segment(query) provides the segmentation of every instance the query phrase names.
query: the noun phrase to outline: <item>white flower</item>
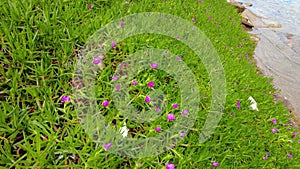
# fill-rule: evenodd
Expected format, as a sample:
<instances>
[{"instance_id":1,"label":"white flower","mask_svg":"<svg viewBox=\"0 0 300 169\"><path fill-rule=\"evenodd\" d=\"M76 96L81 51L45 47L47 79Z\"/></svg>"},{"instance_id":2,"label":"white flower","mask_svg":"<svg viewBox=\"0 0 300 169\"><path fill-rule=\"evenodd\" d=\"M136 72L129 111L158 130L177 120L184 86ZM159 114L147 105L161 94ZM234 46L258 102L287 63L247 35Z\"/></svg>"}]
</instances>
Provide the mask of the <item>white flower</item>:
<instances>
[{"instance_id":1,"label":"white flower","mask_svg":"<svg viewBox=\"0 0 300 169\"><path fill-rule=\"evenodd\" d=\"M126 127L126 123L124 121L124 126L120 128L120 133L122 134L123 138L127 137L129 129Z\"/></svg>"},{"instance_id":2,"label":"white flower","mask_svg":"<svg viewBox=\"0 0 300 169\"><path fill-rule=\"evenodd\" d=\"M251 109L254 110L258 111L257 104L253 97L251 96L247 99L250 100L252 104L250 106Z\"/></svg>"}]
</instances>

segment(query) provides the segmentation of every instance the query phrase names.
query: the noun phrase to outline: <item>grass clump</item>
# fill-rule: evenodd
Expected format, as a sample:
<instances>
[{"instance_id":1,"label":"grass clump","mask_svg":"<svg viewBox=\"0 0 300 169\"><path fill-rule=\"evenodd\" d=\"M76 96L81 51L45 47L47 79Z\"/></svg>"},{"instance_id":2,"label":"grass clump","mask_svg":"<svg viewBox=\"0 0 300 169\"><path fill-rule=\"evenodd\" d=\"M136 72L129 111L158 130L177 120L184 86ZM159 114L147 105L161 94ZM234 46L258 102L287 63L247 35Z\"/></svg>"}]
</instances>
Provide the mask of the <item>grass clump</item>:
<instances>
[{"instance_id":1,"label":"grass clump","mask_svg":"<svg viewBox=\"0 0 300 169\"><path fill-rule=\"evenodd\" d=\"M119 1L46 1L30 0L25 2L16 0L0 2L1 9L0 84L0 166L7 168L164 168L168 164L173 164L178 168L209 168L217 162L220 168L298 168L300 159L299 152L300 146L292 117L282 102L276 98L279 91L270 86L271 79L259 74L252 60L255 45L240 24L241 20L235 9L224 1L213 0L200 2L196 1L169 0ZM223 65L226 77L227 94L226 103L222 117L212 137L203 144L199 143L200 132L210 108L211 94L210 79L203 63L186 45L169 37L161 35L147 34L130 37L121 42L105 56L105 60L111 62L97 77L97 102L106 120L117 130L122 126L125 119L113 103L110 82L116 69L125 58L139 50L152 47L168 50L178 56L186 63L195 75L199 89L200 101L200 110L197 114L194 126L174 148L156 156L137 159L115 155L104 150L103 145L98 145L86 134L79 121L74 108L75 103L72 99L73 72L81 48L89 37L96 31L113 20L136 12L158 12L172 14L191 22L207 35L217 52ZM150 90L147 82L155 82L155 86L165 93L168 101L162 115L150 123L137 123L126 119L129 130L128 137L141 138L157 136L156 127L161 127L163 131L169 129L173 124L166 120L166 114L180 114L173 109L173 103L180 103L179 90L176 80L165 72L148 69L133 77L138 83L129 87L130 97L134 100L133 104L138 110L145 111L150 109L145 102L145 97ZM249 109L249 95L257 101L259 112ZM107 100L111 103L106 107L101 104ZM67 96L71 96L69 104Z\"/></svg>"}]
</instances>

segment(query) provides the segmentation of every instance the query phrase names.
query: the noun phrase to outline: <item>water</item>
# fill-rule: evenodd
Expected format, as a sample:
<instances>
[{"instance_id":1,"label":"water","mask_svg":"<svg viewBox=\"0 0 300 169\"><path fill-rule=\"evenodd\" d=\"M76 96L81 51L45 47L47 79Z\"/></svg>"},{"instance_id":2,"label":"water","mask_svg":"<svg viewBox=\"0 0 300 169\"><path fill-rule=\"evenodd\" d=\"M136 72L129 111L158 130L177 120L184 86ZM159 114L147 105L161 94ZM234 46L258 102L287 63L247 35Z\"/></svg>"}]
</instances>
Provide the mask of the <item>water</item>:
<instances>
[{"instance_id":1,"label":"water","mask_svg":"<svg viewBox=\"0 0 300 169\"><path fill-rule=\"evenodd\" d=\"M259 16L263 17L263 21L267 23L281 24L283 28L255 28L252 33L257 35L260 39L255 50L255 58L257 61L257 66L262 69L264 73L268 76L274 77L274 85L280 89L281 89L281 96L289 102L300 119L300 0L237 0L240 2L249 2L253 3L253 7L246 7Z\"/></svg>"},{"instance_id":2,"label":"water","mask_svg":"<svg viewBox=\"0 0 300 169\"><path fill-rule=\"evenodd\" d=\"M300 0L239 0L237 1L244 2L252 2L253 6L247 8L249 9L258 15L264 18L265 21L279 23L283 25L282 32L285 32L299 36L300 36Z\"/></svg>"}]
</instances>

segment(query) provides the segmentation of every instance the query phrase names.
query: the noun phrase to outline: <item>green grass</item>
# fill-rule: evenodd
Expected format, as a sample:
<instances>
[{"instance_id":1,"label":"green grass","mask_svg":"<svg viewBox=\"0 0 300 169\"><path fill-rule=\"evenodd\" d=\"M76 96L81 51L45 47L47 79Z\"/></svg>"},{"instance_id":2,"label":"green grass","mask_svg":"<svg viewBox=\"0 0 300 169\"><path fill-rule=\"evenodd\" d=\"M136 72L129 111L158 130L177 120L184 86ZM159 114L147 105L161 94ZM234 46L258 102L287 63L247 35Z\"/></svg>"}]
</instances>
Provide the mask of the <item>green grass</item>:
<instances>
[{"instance_id":1,"label":"green grass","mask_svg":"<svg viewBox=\"0 0 300 169\"><path fill-rule=\"evenodd\" d=\"M228 5L226 1L212 0L205 0L201 5L199 1L161 0L155 0L131 1L128 6L123 0L109 1L71 1L29 0L25 2L14 0L5 0L0 2L1 14L0 39L1 37L0 56L0 166L7 168L165 168L166 163L173 163L178 168L211 168L212 162L218 161L221 168L299 168L300 154L299 137L291 138L293 132L297 130L293 127L279 124L288 124L292 116L280 100L274 99L273 94L279 94L270 84L271 80L264 76L259 75L252 58L255 45L240 24L241 18L234 7ZM227 91L226 103L221 120L212 137L202 144L198 141L202 126L209 111L211 98L210 80L203 64L187 46L166 36L149 34L136 36L126 39L117 45L118 50L110 50L104 59L112 61L99 75L97 79L97 101L108 123L115 125L117 130L123 123L122 113L111 103L107 109L101 106L102 101L111 99L110 82L115 67L130 54L147 47L154 47L168 50L177 55L181 55L184 61L194 73L199 87L199 94L203 97L199 101L201 106L194 126L184 139L173 148L157 156L139 159L133 159L112 154L104 150L102 145L96 148L96 143L89 138L82 127L74 110L74 100L70 103L62 103L60 98L64 95L72 95L72 80L78 52L92 34L105 25L115 19L131 14L150 11L168 13L185 19L190 22L192 18L196 19L194 24L208 36L218 53L225 71ZM178 94L179 90L174 80L164 72L147 70L134 77L140 84L130 88L130 97L139 96L133 104L140 109L146 109L143 96L149 91L146 84L149 81L155 81L156 86L167 94L168 102L165 113L172 112L171 104L180 101ZM127 126L130 130L129 137L139 138L157 135L154 129L158 125L167 130L171 125L163 116L153 122L142 124L135 123L127 119ZM250 96L254 97L258 104L259 112L249 110L250 102L246 99ZM267 160L262 160L267 151L271 153ZM270 131L274 128L279 128L278 133L274 134ZM236 107L236 102L241 102L240 111ZM274 118L278 119L276 125L270 123ZM288 158L286 154L292 154L294 158ZM89 3L93 4L93 9L88 8ZM248 60L246 54L250 56Z\"/></svg>"}]
</instances>

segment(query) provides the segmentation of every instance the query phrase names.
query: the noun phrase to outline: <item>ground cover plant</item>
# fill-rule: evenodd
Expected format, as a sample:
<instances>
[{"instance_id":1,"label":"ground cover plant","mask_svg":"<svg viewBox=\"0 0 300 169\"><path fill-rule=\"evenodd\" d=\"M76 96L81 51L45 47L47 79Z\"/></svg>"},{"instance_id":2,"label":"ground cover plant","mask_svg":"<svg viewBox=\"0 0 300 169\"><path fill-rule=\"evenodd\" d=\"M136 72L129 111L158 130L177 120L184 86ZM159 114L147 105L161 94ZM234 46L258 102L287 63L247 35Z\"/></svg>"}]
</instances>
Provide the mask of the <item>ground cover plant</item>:
<instances>
[{"instance_id":1,"label":"ground cover plant","mask_svg":"<svg viewBox=\"0 0 300 169\"><path fill-rule=\"evenodd\" d=\"M225 168L298 168L300 159L300 143L293 117L278 97L279 90L270 85L271 80L255 67L253 59L254 44L247 33L242 30L241 19L234 8L225 1L214 0L200 1L165 0L123 1L48 1L28 0L30 1L6 0L0 2L1 12L0 35L1 39L0 54L0 166L4 168L173 168L210 168L214 167ZM99 145L89 138L79 121L74 108L75 102L72 96L72 88L76 82L73 78L75 65L81 49L91 34L116 18L140 12L158 12L171 14L182 18L192 23L205 33L217 51L225 71L227 96L222 118L212 136L205 143L199 143L199 137L207 115L211 106L211 87L209 76L202 62L189 47L173 38L161 35L147 34L134 36L112 45L112 49L104 56L104 60L110 63L97 76L96 100L106 121L118 131L125 121L129 130L128 137L139 138L151 137L169 129L176 121L171 114L177 117L182 113L177 108L181 106L177 81L165 72L154 69L157 65L138 73L130 83L129 94L133 101L132 104L140 111L148 111L147 93L155 88L166 93L167 101L165 109L156 111L163 111L163 115L149 123L136 123L123 117L121 113L114 105L111 95L111 81L117 79L113 75L124 59L139 50L152 47L163 49L173 53L179 61L184 61L192 71L196 78L200 96L200 110L195 117L196 121L189 133L179 133L183 140L174 145L162 154L145 158L134 158L124 157L109 153L110 144ZM248 99L251 95L257 103L258 111L253 110L249 107L251 103Z\"/></svg>"}]
</instances>

